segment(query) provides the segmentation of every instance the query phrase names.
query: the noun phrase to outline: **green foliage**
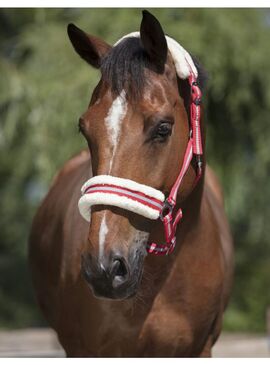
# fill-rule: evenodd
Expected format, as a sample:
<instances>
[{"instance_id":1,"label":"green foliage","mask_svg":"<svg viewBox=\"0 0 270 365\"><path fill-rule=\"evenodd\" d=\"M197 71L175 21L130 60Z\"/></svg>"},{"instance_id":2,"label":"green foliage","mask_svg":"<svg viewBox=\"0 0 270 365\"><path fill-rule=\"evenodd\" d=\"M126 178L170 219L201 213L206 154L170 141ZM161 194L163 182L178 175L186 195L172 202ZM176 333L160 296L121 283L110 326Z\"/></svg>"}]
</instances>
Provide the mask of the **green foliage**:
<instances>
[{"instance_id":1,"label":"green foliage","mask_svg":"<svg viewBox=\"0 0 270 365\"><path fill-rule=\"evenodd\" d=\"M76 56L65 33L67 22L73 22L90 33L98 35L111 44L124 34L139 29L141 14L138 9L1 9L0 16L0 195L0 326L20 326L39 325L43 323L34 302L27 265L27 241L31 220L55 173L67 159L85 147L85 143L77 131L77 119L86 108L92 91L99 78L99 73L91 68ZM233 296L225 318L226 329L237 330L260 331L264 329L266 307L270 305L269 276L270 245L268 235L268 222L270 218L270 192L267 182L270 171L270 157L269 148L270 126L268 119L270 104L270 75L268 71L270 55L269 40L269 11L252 9L153 9L153 13L159 18L166 33L175 38L204 64L209 74L209 85L205 98L207 122L207 150L208 160L220 177L225 191L226 205L236 246L236 272Z\"/></svg>"}]
</instances>

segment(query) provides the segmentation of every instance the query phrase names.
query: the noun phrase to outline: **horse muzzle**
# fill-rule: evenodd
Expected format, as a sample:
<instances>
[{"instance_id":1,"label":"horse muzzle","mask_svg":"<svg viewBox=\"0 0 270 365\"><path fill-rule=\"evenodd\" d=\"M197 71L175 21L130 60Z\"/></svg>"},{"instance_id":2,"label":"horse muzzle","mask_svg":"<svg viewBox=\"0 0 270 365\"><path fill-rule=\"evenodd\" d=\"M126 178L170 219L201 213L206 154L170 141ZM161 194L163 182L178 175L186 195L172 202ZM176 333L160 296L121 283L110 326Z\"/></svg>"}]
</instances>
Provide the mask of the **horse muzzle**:
<instances>
[{"instance_id":1,"label":"horse muzzle","mask_svg":"<svg viewBox=\"0 0 270 365\"><path fill-rule=\"evenodd\" d=\"M135 295L141 281L143 266L143 260L146 254L145 248L143 247L139 249L137 248L133 259L120 256L119 254L111 255L101 261L94 258L88 253L82 255L82 261L81 268L83 276L91 288L95 296L99 298L118 299L126 299Z\"/></svg>"}]
</instances>

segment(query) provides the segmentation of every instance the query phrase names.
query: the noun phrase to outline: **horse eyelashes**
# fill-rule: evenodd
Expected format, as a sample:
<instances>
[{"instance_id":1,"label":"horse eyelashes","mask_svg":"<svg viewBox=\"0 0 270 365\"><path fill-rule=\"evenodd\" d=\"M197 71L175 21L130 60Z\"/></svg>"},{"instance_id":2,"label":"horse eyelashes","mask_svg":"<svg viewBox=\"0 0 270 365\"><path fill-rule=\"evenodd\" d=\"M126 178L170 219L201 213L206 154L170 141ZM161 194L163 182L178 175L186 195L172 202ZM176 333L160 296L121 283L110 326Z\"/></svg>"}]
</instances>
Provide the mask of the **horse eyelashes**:
<instances>
[{"instance_id":1,"label":"horse eyelashes","mask_svg":"<svg viewBox=\"0 0 270 365\"><path fill-rule=\"evenodd\" d=\"M162 122L155 128L154 129L152 135L152 140L154 141L161 142L165 142L170 135L171 137L172 131L172 124L166 121L163 122Z\"/></svg>"}]
</instances>

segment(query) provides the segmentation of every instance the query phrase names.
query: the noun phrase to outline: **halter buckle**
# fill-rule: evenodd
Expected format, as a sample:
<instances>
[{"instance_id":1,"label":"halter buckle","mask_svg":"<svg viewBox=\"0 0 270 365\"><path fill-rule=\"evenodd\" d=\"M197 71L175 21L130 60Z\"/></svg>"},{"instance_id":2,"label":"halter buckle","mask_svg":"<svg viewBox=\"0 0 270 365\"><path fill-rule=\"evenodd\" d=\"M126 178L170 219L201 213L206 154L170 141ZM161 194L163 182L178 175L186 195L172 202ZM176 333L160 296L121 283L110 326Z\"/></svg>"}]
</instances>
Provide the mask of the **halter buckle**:
<instances>
[{"instance_id":1,"label":"halter buckle","mask_svg":"<svg viewBox=\"0 0 270 365\"><path fill-rule=\"evenodd\" d=\"M203 164L201 159L201 155L196 155L196 160L198 171L200 174L202 169L202 164Z\"/></svg>"},{"instance_id":2,"label":"halter buckle","mask_svg":"<svg viewBox=\"0 0 270 365\"><path fill-rule=\"evenodd\" d=\"M197 106L201 105L201 98L195 98L197 99L193 100L193 103Z\"/></svg>"},{"instance_id":3,"label":"halter buckle","mask_svg":"<svg viewBox=\"0 0 270 365\"><path fill-rule=\"evenodd\" d=\"M167 214L172 214L174 206L173 204L168 201L168 200L167 198L164 202L163 206L159 214L159 216L162 222L164 221L165 216L169 215Z\"/></svg>"}]
</instances>

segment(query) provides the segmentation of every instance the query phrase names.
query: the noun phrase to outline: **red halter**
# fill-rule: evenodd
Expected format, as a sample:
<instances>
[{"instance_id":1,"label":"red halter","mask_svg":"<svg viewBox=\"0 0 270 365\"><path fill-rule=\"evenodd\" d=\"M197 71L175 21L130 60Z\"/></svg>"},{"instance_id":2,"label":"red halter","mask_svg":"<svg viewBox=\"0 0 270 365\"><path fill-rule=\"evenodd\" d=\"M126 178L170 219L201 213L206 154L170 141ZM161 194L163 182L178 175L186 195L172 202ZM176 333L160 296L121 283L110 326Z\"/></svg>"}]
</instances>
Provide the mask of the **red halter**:
<instances>
[{"instance_id":1,"label":"red halter","mask_svg":"<svg viewBox=\"0 0 270 365\"><path fill-rule=\"evenodd\" d=\"M184 157L183 165L167 199L165 201L159 217L163 223L165 232L166 244L160 244L148 242L147 247L147 251L152 254L159 255L170 254L173 250L176 243L176 232L177 226L183 215L181 208L176 212L175 217L173 217L173 211L176 204L177 194L184 176L186 173L194 155L196 158L197 170L194 185L195 186L199 180L202 174L202 162L201 158L203 154L200 122L201 110L200 112L201 98L201 91L198 85L197 79L192 71L188 79L191 89L190 121L190 135Z\"/></svg>"},{"instance_id":2,"label":"red halter","mask_svg":"<svg viewBox=\"0 0 270 365\"><path fill-rule=\"evenodd\" d=\"M174 218L173 214L177 199L177 195L182 181L189 167L193 157L195 154L197 167L196 176L194 187L202 175L202 163L201 158L203 153L201 136L200 119L201 92L197 82L197 78L190 69L189 83L191 88L190 123L190 135L184 157L183 165L167 199L162 192L151 187L127 179L106 175L98 175L93 177L84 184L82 188L82 195L78 204L81 215L88 221L90 221L90 207L97 204L110 205L114 205L134 212L150 219L161 219L164 225L166 244L147 243L147 251L152 254L159 255L170 254L173 250L176 243L176 232L177 226L182 217L182 209L177 210Z\"/></svg>"}]
</instances>

